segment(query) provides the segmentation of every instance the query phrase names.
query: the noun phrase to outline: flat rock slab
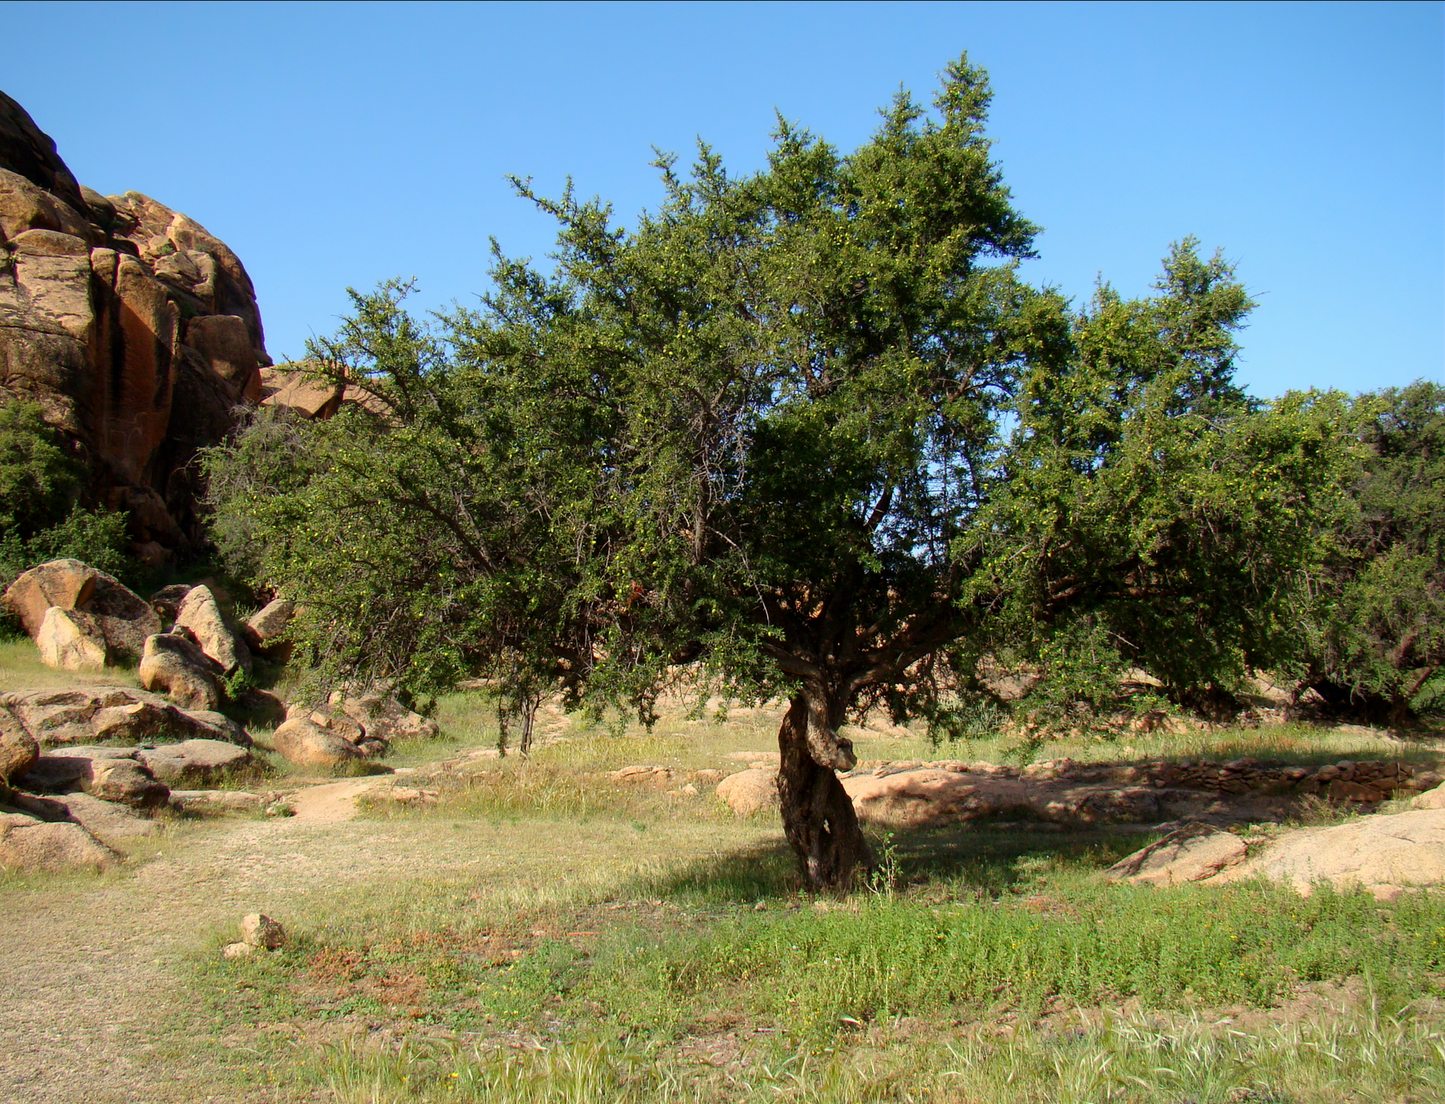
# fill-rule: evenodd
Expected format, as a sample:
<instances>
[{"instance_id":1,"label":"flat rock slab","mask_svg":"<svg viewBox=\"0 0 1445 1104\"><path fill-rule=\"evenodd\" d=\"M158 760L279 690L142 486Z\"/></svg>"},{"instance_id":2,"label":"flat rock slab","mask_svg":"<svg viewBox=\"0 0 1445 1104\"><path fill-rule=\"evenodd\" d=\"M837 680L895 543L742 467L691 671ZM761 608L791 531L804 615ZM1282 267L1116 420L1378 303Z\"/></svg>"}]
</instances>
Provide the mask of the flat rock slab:
<instances>
[{"instance_id":1,"label":"flat rock slab","mask_svg":"<svg viewBox=\"0 0 1445 1104\"><path fill-rule=\"evenodd\" d=\"M250 739L244 730L219 713L183 710L154 694L126 687L75 687L58 689L22 690L0 694L0 705L42 747L74 744L137 743L190 739L222 739L249 747Z\"/></svg>"},{"instance_id":2,"label":"flat rock slab","mask_svg":"<svg viewBox=\"0 0 1445 1104\"><path fill-rule=\"evenodd\" d=\"M1382 899L1389 899L1411 888L1445 885L1445 809L1428 809L1372 816L1327 828L1298 830L1274 842L1257 857L1224 872L1210 882L1236 881L1256 875L1288 884L1307 896L1317 884L1326 883L1340 889L1360 886Z\"/></svg>"},{"instance_id":3,"label":"flat rock slab","mask_svg":"<svg viewBox=\"0 0 1445 1104\"><path fill-rule=\"evenodd\" d=\"M1154 843L1128 856L1109 869L1106 876L1111 881L1168 886L1198 882L1212 877L1244 860L1247 853L1246 843L1236 835L1201 824L1191 824L1180 828Z\"/></svg>"},{"instance_id":4,"label":"flat rock slab","mask_svg":"<svg viewBox=\"0 0 1445 1104\"><path fill-rule=\"evenodd\" d=\"M114 865L120 858L117 854L79 824L64 822L48 822L16 813L0 813L0 867L28 872L43 872L54 873L85 869L100 870Z\"/></svg>"},{"instance_id":5,"label":"flat rock slab","mask_svg":"<svg viewBox=\"0 0 1445 1104\"><path fill-rule=\"evenodd\" d=\"M230 742L206 739L194 739L137 750L134 757L158 779L170 785L202 786L219 782L253 764L255 759L249 751Z\"/></svg>"},{"instance_id":6,"label":"flat rock slab","mask_svg":"<svg viewBox=\"0 0 1445 1104\"><path fill-rule=\"evenodd\" d=\"M895 828L925 828L989 817L1012 817L1064 824L1147 823L1163 819L1160 792L1147 786L1082 783L1060 779L1010 777L1005 775L924 767L883 773L851 774L840 779L862 822Z\"/></svg>"},{"instance_id":7,"label":"flat rock slab","mask_svg":"<svg viewBox=\"0 0 1445 1104\"><path fill-rule=\"evenodd\" d=\"M151 836L158 832L159 826L155 821L141 815L123 805L99 799L85 793L69 793L58 799L68 810L71 818L103 843L111 847L116 847L129 840Z\"/></svg>"},{"instance_id":8,"label":"flat rock slab","mask_svg":"<svg viewBox=\"0 0 1445 1104\"><path fill-rule=\"evenodd\" d=\"M241 791L219 790L171 790L170 801L172 806L187 811L251 812L264 810L271 801L267 796Z\"/></svg>"}]
</instances>

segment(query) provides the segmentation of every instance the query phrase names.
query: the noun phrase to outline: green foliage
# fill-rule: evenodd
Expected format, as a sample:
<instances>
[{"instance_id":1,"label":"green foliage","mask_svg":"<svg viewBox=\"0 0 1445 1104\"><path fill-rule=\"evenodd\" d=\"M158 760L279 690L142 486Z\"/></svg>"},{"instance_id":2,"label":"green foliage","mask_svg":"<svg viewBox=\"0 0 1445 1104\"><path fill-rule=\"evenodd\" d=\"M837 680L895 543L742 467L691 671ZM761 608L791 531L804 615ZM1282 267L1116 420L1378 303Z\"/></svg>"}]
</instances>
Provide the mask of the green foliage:
<instances>
[{"instance_id":1,"label":"green foliage","mask_svg":"<svg viewBox=\"0 0 1445 1104\"><path fill-rule=\"evenodd\" d=\"M0 406L0 588L8 584L16 575L42 561L71 556L109 573L122 572L127 565L125 515L88 510L81 505L84 477L83 465L66 451L63 436L44 421L41 408L35 403L13 402Z\"/></svg>"},{"instance_id":2,"label":"green foliage","mask_svg":"<svg viewBox=\"0 0 1445 1104\"><path fill-rule=\"evenodd\" d=\"M1023 709L1065 718L1158 700L1121 701L1121 678L1142 667L1178 705L1226 711L1248 670L1304 665L1298 619L1314 608L1314 665L1385 693L1436 694L1439 640L1437 456L1394 447L1439 399L1413 397L1365 440L1343 428L1354 414L1343 396L1311 393L1255 404L1233 383L1237 336L1253 304L1229 264L1188 237L1170 249L1153 296L1127 301L1105 284L1081 312L1016 276L1036 230L1014 210L983 131L990 94L985 74L962 59L950 67L931 111L900 93L871 139L849 155L780 120L765 170L736 178L704 144L687 176L659 157L665 202L623 231L604 203L518 191L559 223L553 275L497 254L483 305L420 323L404 310L405 284L358 295L340 333L310 349L319 374L366 395L329 422L302 423L267 414L207 459L221 549L260 585L283 588L304 610L293 631L325 680L378 676L427 693L479 674L499 680L504 713L528 717L556 686L600 714L624 703L649 720L658 692L684 668L744 702L802 689L834 715L880 706L954 735L976 730L999 710L977 675L984 660L1030 668L1040 676ZM1373 521L1340 544L1330 536L1349 512L1346 489L1359 483L1361 520L1411 501L1411 539ZM1361 441L1379 454L1369 481L1357 480Z\"/></svg>"},{"instance_id":3,"label":"green foliage","mask_svg":"<svg viewBox=\"0 0 1445 1104\"><path fill-rule=\"evenodd\" d=\"M1319 690L1331 705L1372 709L1379 719L1402 719L1412 713L1439 709L1445 702L1445 679L1438 675L1445 660L1445 388L1425 380L1408 387L1359 396L1340 420L1358 443L1358 458L1345 483L1350 494L1340 521L1319 536L1326 548L1301 620L1307 632L1300 681Z\"/></svg>"},{"instance_id":4,"label":"green foliage","mask_svg":"<svg viewBox=\"0 0 1445 1104\"><path fill-rule=\"evenodd\" d=\"M977 526L962 539L977 542L987 565L972 582L976 593L1001 595L1002 642L1015 660L1031 663L1042 672L1041 694L1100 706L1127 668L1135 665L1161 681L1173 699L1198 708L1226 704L1248 668L1277 666L1293 655L1294 623L1309 570L1321 557L1320 534L1337 515L1353 458L1339 421L1348 406L1339 395L1292 395L1270 405L1253 404L1232 384L1234 338L1251 305L1226 262L1200 260L1188 238L1173 249L1152 299L1127 303L1105 286L1073 324L1076 353L1063 367L1032 370L1020 389L1007 477Z\"/></svg>"}]
</instances>

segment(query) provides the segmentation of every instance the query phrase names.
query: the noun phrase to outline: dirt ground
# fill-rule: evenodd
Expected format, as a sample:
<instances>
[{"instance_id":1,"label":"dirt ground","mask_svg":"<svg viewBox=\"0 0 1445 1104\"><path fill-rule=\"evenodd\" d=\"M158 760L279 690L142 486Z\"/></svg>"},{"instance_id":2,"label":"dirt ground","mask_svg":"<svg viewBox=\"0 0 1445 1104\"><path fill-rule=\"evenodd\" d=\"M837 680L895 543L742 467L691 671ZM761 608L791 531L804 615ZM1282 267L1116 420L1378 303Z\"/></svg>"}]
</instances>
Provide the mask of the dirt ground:
<instances>
[{"instance_id":1,"label":"dirt ground","mask_svg":"<svg viewBox=\"0 0 1445 1104\"><path fill-rule=\"evenodd\" d=\"M5 1104L105 1104L141 1101L156 1104L272 1099L225 1087L225 1046L188 990L189 959L220 929L233 930L242 915L253 910L295 917L317 887L415 876L418 869L440 874L489 861L474 848L445 850L430 832L370 823L363 838L349 822L356 796L379 779L356 779L318 785L297 795L295 817L261 820L227 819L185 829L161 845L159 855L116 874L21 881L0 889L0 975L4 995L0 1026L0 1100Z\"/></svg>"}]
</instances>

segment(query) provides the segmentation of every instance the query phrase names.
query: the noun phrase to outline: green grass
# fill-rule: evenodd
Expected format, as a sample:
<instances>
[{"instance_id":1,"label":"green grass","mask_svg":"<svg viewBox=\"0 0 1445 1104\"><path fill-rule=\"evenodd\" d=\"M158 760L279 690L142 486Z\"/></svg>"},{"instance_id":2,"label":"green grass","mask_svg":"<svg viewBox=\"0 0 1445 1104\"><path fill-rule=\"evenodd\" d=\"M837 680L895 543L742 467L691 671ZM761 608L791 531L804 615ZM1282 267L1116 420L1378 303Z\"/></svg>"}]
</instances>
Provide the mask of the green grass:
<instances>
[{"instance_id":1,"label":"green grass","mask_svg":"<svg viewBox=\"0 0 1445 1104\"><path fill-rule=\"evenodd\" d=\"M0 692L19 690L60 688L74 685L139 687L139 682L135 664L111 667L101 672L79 673L53 669L43 664L35 644L30 639L23 637L0 638Z\"/></svg>"},{"instance_id":2,"label":"green grass","mask_svg":"<svg viewBox=\"0 0 1445 1104\"><path fill-rule=\"evenodd\" d=\"M941 1038L921 1046L867 1047L817 1056L774 1043L755 1046L744 1071L718 1070L657 1045L593 1035L532 1050L479 1044L405 1042L396 1049L367 1048L349 1040L329 1047L314 1065L313 1077L327 1086L341 1104L374 1104L379 1101L636 1102L664 1101L911 1102L999 1102L1003 1104L1188 1101L1192 1104L1437 1100L1445 1096L1445 1039L1439 1022L1427 1024L1403 1011L1392 1016L1373 1003L1322 1022L1279 1024L1256 1036L1194 1018L1166 1026L1149 1017L1107 1017L1096 1027L1054 1032L1026 1028L1001 1039Z\"/></svg>"}]
</instances>

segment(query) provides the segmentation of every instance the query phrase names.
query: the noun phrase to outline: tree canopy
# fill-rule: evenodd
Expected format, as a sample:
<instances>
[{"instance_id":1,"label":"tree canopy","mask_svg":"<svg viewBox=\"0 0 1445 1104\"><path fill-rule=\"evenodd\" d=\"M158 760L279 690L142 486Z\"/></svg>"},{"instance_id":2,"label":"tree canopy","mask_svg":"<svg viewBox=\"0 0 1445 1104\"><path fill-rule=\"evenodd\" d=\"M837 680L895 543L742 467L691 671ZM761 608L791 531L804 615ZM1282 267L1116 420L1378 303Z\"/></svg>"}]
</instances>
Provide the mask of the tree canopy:
<instances>
[{"instance_id":1,"label":"tree canopy","mask_svg":"<svg viewBox=\"0 0 1445 1104\"><path fill-rule=\"evenodd\" d=\"M848 713L877 706L948 730L979 691L979 657L1008 648L1039 661L1060 641L1096 645L1155 674L1175 698L1226 690L1248 665L1277 654L1279 622L1330 503L1338 445L1330 398L1303 397L1258 410L1232 382L1235 336L1252 304L1227 263L1187 239L1172 249L1153 298L1127 302L1106 287L1078 314L1055 290L1030 288L1018 275L1037 230L1014 209L983 128L990 94L984 73L963 59L950 66L930 111L900 93L870 141L849 155L780 120L766 169L736 178L705 145L688 175L659 158L665 201L625 231L604 203L517 189L559 223L552 272L497 254L484 301L422 325L404 311L404 285L353 295L355 315L312 350L318 369L366 395L327 423L263 416L208 460L221 546L256 577L302 602L299 632L327 677L386 677L423 690L489 674L518 712L558 686L576 701L633 706L648 720L658 691L683 673L695 689L790 702L780 731L782 812L788 837L814 885L843 886L870 857L835 771L855 763L841 728Z\"/></svg>"}]
</instances>

